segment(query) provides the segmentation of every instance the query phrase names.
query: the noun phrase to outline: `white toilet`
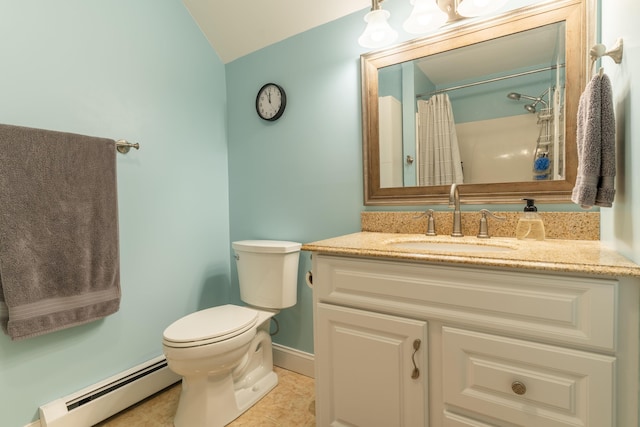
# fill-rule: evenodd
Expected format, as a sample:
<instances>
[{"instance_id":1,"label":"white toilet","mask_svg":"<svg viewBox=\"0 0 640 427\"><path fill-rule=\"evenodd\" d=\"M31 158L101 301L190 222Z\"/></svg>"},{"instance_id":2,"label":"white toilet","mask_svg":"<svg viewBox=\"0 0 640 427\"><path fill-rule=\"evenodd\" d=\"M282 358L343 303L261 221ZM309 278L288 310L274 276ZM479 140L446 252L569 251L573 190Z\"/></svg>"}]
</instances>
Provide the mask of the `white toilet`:
<instances>
[{"instance_id":1,"label":"white toilet","mask_svg":"<svg viewBox=\"0 0 640 427\"><path fill-rule=\"evenodd\" d=\"M277 385L277 375L273 370L270 320L279 310L296 304L298 263L301 244L296 242L261 240L248 240L231 243L235 254L242 300L250 306L224 305L203 310L190 314L178 320L165 329L163 336L163 350L170 369L183 377L182 390L174 423L174 427L221 427L234 420Z\"/></svg>"}]
</instances>

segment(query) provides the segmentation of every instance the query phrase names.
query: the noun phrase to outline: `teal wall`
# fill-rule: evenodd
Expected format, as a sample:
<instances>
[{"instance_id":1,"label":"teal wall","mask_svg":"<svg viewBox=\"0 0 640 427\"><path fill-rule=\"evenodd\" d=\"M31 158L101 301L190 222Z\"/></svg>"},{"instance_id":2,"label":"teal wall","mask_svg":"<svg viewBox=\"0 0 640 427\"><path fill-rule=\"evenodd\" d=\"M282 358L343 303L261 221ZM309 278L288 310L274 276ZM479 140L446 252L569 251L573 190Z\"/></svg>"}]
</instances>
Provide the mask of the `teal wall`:
<instances>
[{"instance_id":1,"label":"teal wall","mask_svg":"<svg viewBox=\"0 0 640 427\"><path fill-rule=\"evenodd\" d=\"M358 231L363 198L361 149L359 56L362 52L356 41L361 30L361 15L357 14L319 27L236 60L226 66L227 87L230 205L230 234L232 240L251 239L279 239L307 242ZM304 283L302 276L311 266L308 252L301 254L298 304L279 313L280 333L273 338L276 342L308 352L313 352L311 291ZM260 120L255 111L255 97L260 87L269 81L283 85L287 95L287 106L283 116L276 123ZM234 261L232 267L234 302L240 302Z\"/></svg>"},{"instance_id":2,"label":"teal wall","mask_svg":"<svg viewBox=\"0 0 640 427\"><path fill-rule=\"evenodd\" d=\"M542 72L533 74L465 88L448 92L452 105L453 115L457 124L527 114L531 114L523 108L527 104L532 104L531 100L522 98L518 101L507 98L507 94L514 92L533 97L539 97L551 86L555 86L555 72ZM487 80L502 76L496 75L483 76L482 80ZM548 93L542 99L549 105L551 100ZM537 69L548 67L550 64L542 64L532 68ZM539 112L544 106L540 102L536 107ZM564 82L564 73L562 73L561 86ZM513 74L521 72L523 70L513 70ZM460 81L460 85L466 83Z\"/></svg>"},{"instance_id":3,"label":"teal wall","mask_svg":"<svg viewBox=\"0 0 640 427\"><path fill-rule=\"evenodd\" d=\"M37 407L162 354L161 333L172 321L197 309L226 302L230 285L227 150L226 139L226 91L224 67L179 0L120 0L98 1L76 0L23 0L0 2L0 48L2 65L0 75L0 119L2 123L52 129L140 142L141 150L117 155L120 228L122 304L119 312L100 321L16 343L0 333L0 426L22 427L38 417Z\"/></svg>"},{"instance_id":4,"label":"teal wall","mask_svg":"<svg viewBox=\"0 0 640 427\"><path fill-rule=\"evenodd\" d=\"M403 100L403 95L402 91L403 87L403 64L397 64L386 67L378 72L378 97L392 96L398 100Z\"/></svg>"}]
</instances>

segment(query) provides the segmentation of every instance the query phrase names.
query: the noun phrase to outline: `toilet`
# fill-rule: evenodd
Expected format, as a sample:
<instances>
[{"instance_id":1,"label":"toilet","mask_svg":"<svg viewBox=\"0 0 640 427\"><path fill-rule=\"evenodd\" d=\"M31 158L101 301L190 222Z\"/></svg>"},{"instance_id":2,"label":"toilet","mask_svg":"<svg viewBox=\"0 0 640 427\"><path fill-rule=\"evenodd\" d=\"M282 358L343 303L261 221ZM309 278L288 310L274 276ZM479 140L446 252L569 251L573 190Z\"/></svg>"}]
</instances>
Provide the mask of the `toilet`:
<instances>
[{"instance_id":1,"label":"toilet","mask_svg":"<svg viewBox=\"0 0 640 427\"><path fill-rule=\"evenodd\" d=\"M182 377L182 390L174 422L174 427L221 427L233 421L278 384L277 374L273 371L272 344L270 333L271 318L281 309L295 305L297 300L297 279L300 243L284 241L260 240L246 240L231 243L235 254L241 298L248 306L224 305L205 309L188 315L176 321L166 328L163 334L163 349L169 368Z\"/></svg>"}]
</instances>

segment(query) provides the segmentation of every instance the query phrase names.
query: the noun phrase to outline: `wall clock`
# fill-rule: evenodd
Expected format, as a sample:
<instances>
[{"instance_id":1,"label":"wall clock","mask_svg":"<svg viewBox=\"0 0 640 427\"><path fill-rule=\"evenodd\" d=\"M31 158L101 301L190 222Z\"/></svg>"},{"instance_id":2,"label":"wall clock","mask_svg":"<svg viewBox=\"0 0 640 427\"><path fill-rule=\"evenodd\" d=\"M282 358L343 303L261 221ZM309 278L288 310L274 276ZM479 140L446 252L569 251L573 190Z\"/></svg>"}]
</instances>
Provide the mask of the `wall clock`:
<instances>
[{"instance_id":1,"label":"wall clock","mask_svg":"<svg viewBox=\"0 0 640 427\"><path fill-rule=\"evenodd\" d=\"M286 107L286 95L284 89L280 86L274 83L267 83L259 90L256 99L256 111L260 118L269 121L275 121L281 117Z\"/></svg>"}]
</instances>

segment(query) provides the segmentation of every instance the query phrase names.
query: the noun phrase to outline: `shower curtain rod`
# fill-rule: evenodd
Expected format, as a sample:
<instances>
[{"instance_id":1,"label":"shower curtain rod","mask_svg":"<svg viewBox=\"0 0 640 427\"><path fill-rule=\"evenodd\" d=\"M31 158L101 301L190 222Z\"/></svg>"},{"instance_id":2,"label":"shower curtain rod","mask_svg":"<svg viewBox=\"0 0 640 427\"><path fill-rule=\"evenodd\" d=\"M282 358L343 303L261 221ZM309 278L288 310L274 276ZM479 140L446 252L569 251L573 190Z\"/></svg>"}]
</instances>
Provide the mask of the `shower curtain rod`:
<instances>
[{"instance_id":1,"label":"shower curtain rod","mask_svg":"<svg viewBox=\"0 0 640 427\"><path fill-rule=\"evenodd\" d=\"M474 86L482 84L494 82L511 78L518 77L522 76L555 69L564 67L566 64L560 64L558 65L554 65L538 69L504 76L471 83L455 86L449 88L445 88L434 91L416 95L416 98L429 97L433 95L443 93L448 91L460 89Z\"/></svg>"}]
</instances>

